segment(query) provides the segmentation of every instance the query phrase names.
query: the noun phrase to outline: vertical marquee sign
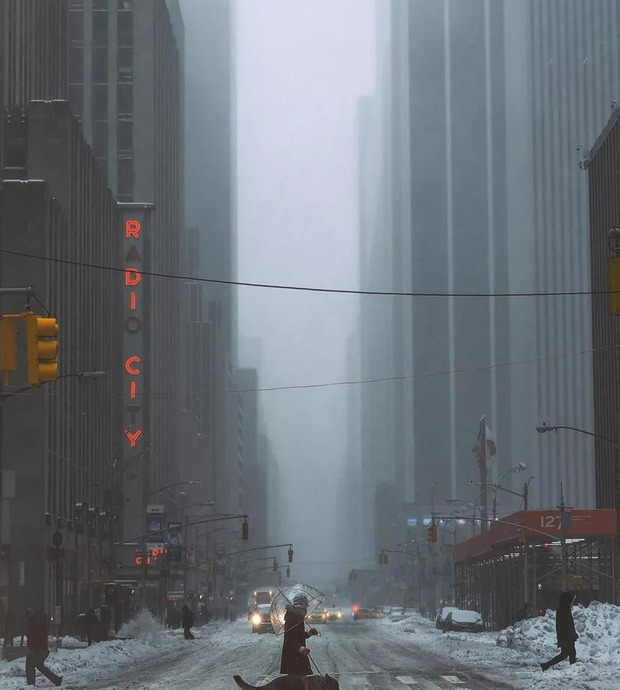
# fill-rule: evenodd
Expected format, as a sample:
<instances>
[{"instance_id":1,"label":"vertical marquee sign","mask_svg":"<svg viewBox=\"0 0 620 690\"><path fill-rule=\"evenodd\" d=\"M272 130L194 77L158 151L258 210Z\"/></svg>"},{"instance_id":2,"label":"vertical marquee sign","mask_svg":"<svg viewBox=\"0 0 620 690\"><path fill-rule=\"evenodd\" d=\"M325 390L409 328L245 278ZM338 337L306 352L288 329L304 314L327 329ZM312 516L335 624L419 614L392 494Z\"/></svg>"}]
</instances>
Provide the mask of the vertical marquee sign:
<instances>
[{"instance_id":1,"label":"vertical marquee sign","mask_svg":"<svg viewBox=\"0 0 620 690\"><path fill-rule=\"evenodd\" d=\"M152 204L132 203L119 203L120 230L122 234L123 262L124 272L118 276L122 283L123 349L122 371L123 389L123 454L124 458L133 457L147 447L145 425L147 416L145 412L146 400L144 395L146 382L147 354L146 342L148 323L146 323L146 293L143 273L146 269L150 211L154 208Z\"/></svg>"}]
</instances>

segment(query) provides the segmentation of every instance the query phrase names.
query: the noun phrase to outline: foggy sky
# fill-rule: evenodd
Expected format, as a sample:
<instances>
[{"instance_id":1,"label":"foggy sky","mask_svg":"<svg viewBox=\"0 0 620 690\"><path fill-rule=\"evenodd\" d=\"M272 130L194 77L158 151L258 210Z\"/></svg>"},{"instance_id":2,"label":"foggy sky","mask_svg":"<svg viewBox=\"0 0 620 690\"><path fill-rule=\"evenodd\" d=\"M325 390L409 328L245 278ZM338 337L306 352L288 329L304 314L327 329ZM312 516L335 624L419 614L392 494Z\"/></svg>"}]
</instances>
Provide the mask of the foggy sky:
<instances>
[{"instance_id":1,"label":"foggy sky","mask_svg":"<svg viewBox=\"0 0 620 690\"><path fill-rule=\"evenodd\" d=\"M237 9L238 197L238 280L347 288L357 286L357 144L356 111L358 98L374 90L373 0L239 0ZM280 539L295 541L297 562L338 560L339 552L331 527L336 514L338 472L346 447L346 387L261 393L260 400L281 469L282 487L286 497ZM261 386L307 384L346 379L346 338L355 328L357 297L244 289L239 290L240 363L257 366ZM293 577L318 580L334 571L323 566L294 568ZM260 352L243 344L260 340Z\"/></svg>"}]
</instances>

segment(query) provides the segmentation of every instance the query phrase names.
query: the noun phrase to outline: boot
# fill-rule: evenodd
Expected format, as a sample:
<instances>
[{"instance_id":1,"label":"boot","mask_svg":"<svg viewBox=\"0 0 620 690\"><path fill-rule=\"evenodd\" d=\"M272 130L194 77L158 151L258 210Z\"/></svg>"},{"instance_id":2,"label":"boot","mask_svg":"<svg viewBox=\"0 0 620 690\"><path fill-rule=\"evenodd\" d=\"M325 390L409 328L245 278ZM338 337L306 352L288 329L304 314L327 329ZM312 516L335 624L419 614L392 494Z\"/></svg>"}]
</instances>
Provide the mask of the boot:
<instances>
[{"instance_id":1,"label":"boot","mask_svg":"<svg viewBox=\"0 0 620 690\"><path fill-rule=\"evenodd\" d=\"M543 672L547 671L549 667L549 666L546 662L544 663L540 663L540 666Z\"/></svg>"}]
</instances>

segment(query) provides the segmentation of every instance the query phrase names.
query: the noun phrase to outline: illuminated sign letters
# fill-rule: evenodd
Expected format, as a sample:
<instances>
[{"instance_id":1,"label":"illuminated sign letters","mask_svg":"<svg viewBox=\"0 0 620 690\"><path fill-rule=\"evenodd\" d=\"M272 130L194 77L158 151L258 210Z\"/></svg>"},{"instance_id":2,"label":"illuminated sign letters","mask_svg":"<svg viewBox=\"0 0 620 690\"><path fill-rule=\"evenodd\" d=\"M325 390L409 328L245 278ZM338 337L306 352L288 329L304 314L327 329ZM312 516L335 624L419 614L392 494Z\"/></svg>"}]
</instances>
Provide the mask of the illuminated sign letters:
<instances>
[{"instance_id":1,"label":"illuminated sign letters","mask_svg":"<svg viewBox=\"0 0 620 690\"><path fill-rule=\"evenodd\" d=\"M145 446L145 402L144 394L146 363L144 359L144 282L143 278L145 249L144 241L148 236L148 217L149 209L142 204L121 204L120 209L121 230L123 239L122 246L124 271L122 275L123 297L123 436L123 447L128 456L135 455L135 450Z\"/></svg>"}]
</instances>

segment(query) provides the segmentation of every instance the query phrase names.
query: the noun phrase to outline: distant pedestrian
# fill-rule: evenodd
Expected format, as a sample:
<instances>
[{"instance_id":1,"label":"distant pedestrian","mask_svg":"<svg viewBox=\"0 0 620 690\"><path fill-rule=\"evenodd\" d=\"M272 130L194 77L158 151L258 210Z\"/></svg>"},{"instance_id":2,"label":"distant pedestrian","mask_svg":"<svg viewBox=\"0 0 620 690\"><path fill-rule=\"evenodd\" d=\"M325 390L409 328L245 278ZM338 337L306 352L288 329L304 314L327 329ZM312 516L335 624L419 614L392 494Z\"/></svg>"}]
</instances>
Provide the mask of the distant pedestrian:
<instances>
[{"instance_id":1,"label":"distant pedestrian","mask_svg":"<svg viewBox=\"0 0 620 690\"><path fill-rule=\"evenodd\" d=\"M539 664L544 672L552 666L567 658L572 666L576 661L576 654L575 643L579 636L576 632L572 615L571 609L576 597L567 591L560 594L556 617L557 646L561 648L561 652L548 662Z\"/></svg>"},{"instance_id":2,"label":"distant pedestrian","mask_svg":"<svg viewBox=\"0 0 620 690\"><path fill-rule=\"evenodd\" d=\"M89 646L94 642L99 642L107 638L107 633L105 632L100 620L94 609L90 609L87 613L84 620L85 629L87 640Z\"/></svg>"},{"instance_id":3,"label":"distant pedestrian","mask_svg":"<svg viewBox=\"0 0 620 690\"><path fill-rule=\"evenodd\" d=\"M26 609L26 623L27 645L28 649L26 659L26 676L28 685L35 685L36 670L38 670L57 686L60 686L62 682L62 677L55 674L43 664L49 655L47 626L46 619L42 614L36 615L32 609Z\"/></svg>"},{"instance_id":4,"label":"distant pedestrian","mask_svg":"<svg viewBox=\"0 0 620 690\"><path fill-rule=\"evenodd\" d=\"M182 608L182 618L181 623L184 631L184 635L185 639L195 639L195 638L191 631L195 621L194 614L186 604Z\"/></svg>"}]
</instances>

